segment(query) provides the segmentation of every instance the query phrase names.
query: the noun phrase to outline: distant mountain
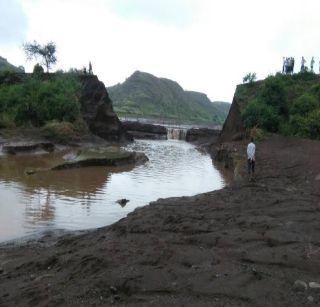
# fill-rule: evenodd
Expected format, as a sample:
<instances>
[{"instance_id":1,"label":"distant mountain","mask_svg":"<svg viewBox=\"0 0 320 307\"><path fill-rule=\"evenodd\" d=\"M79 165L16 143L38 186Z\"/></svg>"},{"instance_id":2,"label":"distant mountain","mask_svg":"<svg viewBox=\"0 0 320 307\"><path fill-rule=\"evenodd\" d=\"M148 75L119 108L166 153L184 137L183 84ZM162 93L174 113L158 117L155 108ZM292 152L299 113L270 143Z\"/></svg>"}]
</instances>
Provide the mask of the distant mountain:
<instances>
[{"instance_id":1,"label":"distant mountain","mask_svg":"<svg viewBox=\"0 0 320 307\"><path fill-rule=\"evenodd\" d=\"M183 122L206 123L222 124L225 120L231 104L224 102L211 102L205 94L191 91L184 91L182 87L176 82L165 78L159 78L147 73L137 71L123 83L108 88L109 94L113 102L114 109L119 116L153 117L157 118L177 120Z\"/></svg>"},{"instance_id":2,"label":"distant mountain","mask_svg":"<svg viewBox=\"0 0 320 307\"><path fill-rule=\"evenodd\" d=\"M8 60L0 56L0 72L6 70L10 70L18 72L24 72L24 71L23 67L17 67L11 64L7 61Z\"/></svg>"}]
</instances>

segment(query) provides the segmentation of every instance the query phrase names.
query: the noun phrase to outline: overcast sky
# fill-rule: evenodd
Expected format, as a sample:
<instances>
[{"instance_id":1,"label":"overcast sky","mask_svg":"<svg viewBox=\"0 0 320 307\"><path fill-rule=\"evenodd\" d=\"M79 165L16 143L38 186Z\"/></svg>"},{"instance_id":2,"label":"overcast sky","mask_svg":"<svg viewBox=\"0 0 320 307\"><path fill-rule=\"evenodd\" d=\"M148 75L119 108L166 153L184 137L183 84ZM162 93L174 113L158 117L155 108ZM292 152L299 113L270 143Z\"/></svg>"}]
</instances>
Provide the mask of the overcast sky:
<instances>
[{"instance_id":1,"label":"overcast sky","mask_svg":"<svg viewBox=\"0 0 320 307\"><path fill-rule=\"evenodd\" d=\"M108 86L122 82L136 70L148 72L160 77L167 77L180 83L185 89L204 92L213 100L231 101L236 86L247 72L256 72L260 79L281 69L283 56L294 56L299 67L302 54L310 62L311 56L315 56L317 73L320 56L320 40L318 32L320 28L320 0L298 0L159 0L0 0L0 55L15 65L24 65L29 72L35 63L27 63L21 47L23 42L36 40L42 43L53 41L58 45L58 64L55 69L75 67L80 68L92 60L94 73Z\"/></svg>"}]
</instances>

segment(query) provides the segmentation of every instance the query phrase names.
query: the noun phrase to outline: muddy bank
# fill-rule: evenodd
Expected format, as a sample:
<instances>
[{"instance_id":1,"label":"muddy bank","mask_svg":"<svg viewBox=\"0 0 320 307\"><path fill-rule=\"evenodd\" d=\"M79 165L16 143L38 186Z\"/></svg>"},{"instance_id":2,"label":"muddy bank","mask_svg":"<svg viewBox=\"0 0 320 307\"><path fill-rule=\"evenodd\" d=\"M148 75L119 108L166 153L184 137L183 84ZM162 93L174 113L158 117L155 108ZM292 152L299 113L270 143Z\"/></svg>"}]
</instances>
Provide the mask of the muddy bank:
<instances>
[{"instance_id":1,"label":"muddy bank","mask_svg":"<svg viewBox=\"0 0 320 307\"><path fill-rule=\"evenodd\" d=\"M236 165L240 177L233 185L222 190L191 197L160 200L146 207L138 209L126 218L111 226L80 235L70 234L60 237L49 235L39 240L27 243L21 246L5 245L0 248L0 305L9 306L42 305L51 306L72 304L81 306L96 305L157 306L161 305L194 306L314 306L320 305L320 289L313 286L320 282L320 162L320 142L274 137L258 145L256 178L254 182L248 182L245 177L245 163L240 158ZM245 143L226 143L240 157L244 155Z\"/></svg>"}]
</instances>

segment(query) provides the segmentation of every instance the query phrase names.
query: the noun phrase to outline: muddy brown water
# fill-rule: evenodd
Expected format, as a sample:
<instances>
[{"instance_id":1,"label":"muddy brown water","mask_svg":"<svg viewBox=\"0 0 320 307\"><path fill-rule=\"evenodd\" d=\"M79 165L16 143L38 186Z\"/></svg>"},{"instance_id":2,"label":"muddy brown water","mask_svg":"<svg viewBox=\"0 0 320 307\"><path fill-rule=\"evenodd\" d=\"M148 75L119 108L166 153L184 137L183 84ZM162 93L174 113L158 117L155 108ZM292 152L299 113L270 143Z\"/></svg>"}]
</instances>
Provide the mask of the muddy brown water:
<instances>
[{"instance_id":1,"label":"muddy brown water","mask_svg":"<svg viewBox=\"0 0 320 307\"><path fill-rule=\"evenodd\" d=\"M57 162L73 154L70 150L56 153L31 155L0 156L0 242L40 233L46 230L79 230L102 227L113 223L124 217L138 207L161 198L184 196L190 196L222 188L225 184L223 176L213 164L209 156L200 152L192 145L182 141L173 140L163 141L152 141L140 140L128 146L129 150L145 152L150 161L144 165L129 169L108 169L104 167L95 167L58 171L44 171L31 176L25 174L26 169L39 167L46 168ZM120 206L116 201L125 198L131 201L124 207Z\"/></svg>"}]
</instances>

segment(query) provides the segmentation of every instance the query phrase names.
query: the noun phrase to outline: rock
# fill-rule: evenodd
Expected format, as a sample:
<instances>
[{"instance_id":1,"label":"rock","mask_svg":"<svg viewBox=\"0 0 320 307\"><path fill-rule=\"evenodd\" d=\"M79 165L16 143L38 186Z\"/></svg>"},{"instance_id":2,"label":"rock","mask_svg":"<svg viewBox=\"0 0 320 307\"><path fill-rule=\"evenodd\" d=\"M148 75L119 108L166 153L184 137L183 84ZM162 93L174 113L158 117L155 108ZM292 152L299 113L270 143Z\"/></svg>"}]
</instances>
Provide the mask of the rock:
<instances>
[{"instance_id":1,"label":"rock","mask_svg":"<svg viewBox=\"0 0 320 307\"><path fill-rule=\"evenodd\" d=\"M33 169L27 169L25 172L26 175L34 175L37 171Z\"/></svg>"},{"instance_id":2,"label":"rock","mask_svg":"<svg viewBox=\"0 0 320 307\"><path fill-rule=\"evenodd\" d=\"M223 127L220 140L221 141L225 142L226 141L236 140L240 140L244 139L246 132L246 130L242 120L240 107L241 103L240 99L235 95L228 115ZM239 85L236 90L239 91Z\"/></svg>"},{"instance_id":3,"label":"rock","mask_svg":"<svg viewBox=\"0 0 320 307\"><path fill-rule=\"evenodd\" d=\"M312 296L308 296L308 298L307 298L309 302L314 302L314 298Z\"/></svg>"},{"instance_id":4,"label":"rock","mask_svg":"<svg viewBox=\"0 0 320 307\"><path fill-rule=\"evenodd\" d=\"M122 206L120 207L125 207L126 205L129 201L130 200L125 199L121 199L116 202Z\"/></svg>"},{"instance_id":5,"label":"rock","mask_svg":"<svg viewBox=\"0 0 320 307\"><path fill-rule=\"evenodd\" d=\"M133 140L126 132L117 116L113 110L112 102L104 85L95 75L81 75L79 77L82 84L82 89L80 98L81 106L82 106L81 110L84 120L86 121L91 132L109 141L115 142Z\"/></svg>"},{"instance_id":6,"label":"rock","mask_svg":"<svg viewBox=\"0 0 320 307\"><path fill-rule=\"evenodd\" d=\"M194 142L200 140L200 139L213 138L213 137L218 138L220 134L221 131L220 130L204 128L200 128L196 129L197 128L191 128L193 129L189 129L186 134L186 141L189 142Z\"/></svg>"},{"instance_id":7,"label":"rock","mask_svg":"<svg viewBox=\"0 0 320 307\"><path fill-rule=\"evenodd\" d=\"M309 286L311 289L316 289L320 290L320 283L315 282L311 282L310 281Z\"/></svg>"},{"instance_id":8,"label":"rock","mask_svg":"<svg viewBox=\"0 0 320 307\"><path fill-rule=\"evenodd\" d=\"M74 159L55 166L50 170L60 170L76 168L84 167L101 166L113 167L124 166L132 166L140 165L148 161L148 157L144 153L134 152L130 152L118 149L116 151L112 148L106 148L104 149L92 149L80 151L78 155Z\"/></svg>"},{"instance_id":9,"label":"rock","mask_svg":"<svg viewBox=\"0 0 320 307\"><path fill-rule=\"evenodd\" d=\"M138 122L136 121L123 121L122 124L125 130L136 139L152 139L156 140L161 139L167 139L167 131L166 127L160 125L156 125Z\"/></svg>"},{"instance_id":10,"label":"rock","mask_svg":"<svg viewBox=\"0 0 320 307\"><path fill-rule=\"evenodd\" d=\"M308 286L306 282L300 280L296 280L294 284L293 288L298 291L306 291L308 288Z\"/></svg>"},{"instance_id":11,"label":"rock","mask_svg":"<svg viewBox=\"0 0 320 307\"><path fill-rule=\"evenodd\" d=\"M119 291L118 290L116 287L112 286L110 286L110 291L114 294L115 294Z\"/></svg>"},{"instance_id":12,"label":"rock","mask_svg":"<svg viewBox=\"0 0 320 307\"><path fill-rule=\"evenodd\" d=\"M49 142L18 142L16 143L11 143L4 145L3 144L2 150L3 152L14 155L20 153L25 153L32 152L38 150L43 150L49 152L55 151L54 150L54 144Z\"/></svg>"},{"instance_id":13,"label":"rock","mask_svg":"<svg viewBox=\"0 0 320 307\"><path fill-rule=\"evenodd\" d=\"M320 181L320 174L318 174L315 179L316 181Z\"/></svg>"}]
</instances>

